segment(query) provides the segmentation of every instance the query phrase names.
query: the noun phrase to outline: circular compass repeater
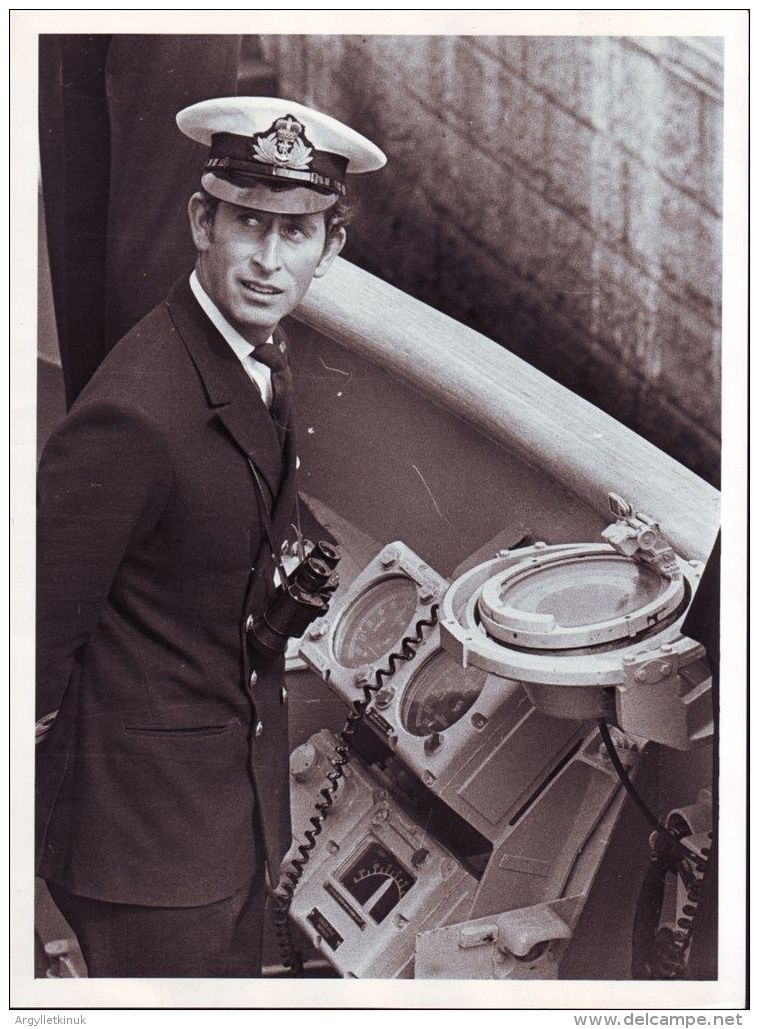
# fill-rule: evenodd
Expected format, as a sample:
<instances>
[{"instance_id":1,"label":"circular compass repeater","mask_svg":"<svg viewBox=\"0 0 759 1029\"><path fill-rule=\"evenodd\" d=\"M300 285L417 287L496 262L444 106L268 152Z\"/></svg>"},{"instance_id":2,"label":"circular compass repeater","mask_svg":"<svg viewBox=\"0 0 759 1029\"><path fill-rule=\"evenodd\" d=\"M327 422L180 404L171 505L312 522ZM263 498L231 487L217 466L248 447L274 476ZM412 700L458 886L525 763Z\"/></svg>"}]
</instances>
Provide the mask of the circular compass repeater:
<instances>
[{"instance_id":1,"label":"circular compass repeater","mask_svg":"<svg viewBox=\"0 0 759 1029\"><path fill-rule=\"evenodd\" d=\"M681 624L701 574L700 563L683 561L670 547L655 521L612 493L608 503L617 520L603 532L604 543L548 545L544 543L501 553L494 559L472 568L453 583L442 602L441 635L442 645L466 668L473 666L511 681L521 681L532 702L545 713L564 719L606 718L630 733L683 750L709 739L712 732L711 679L703 647L681 634Z\"/></svg>"}]
</instances>

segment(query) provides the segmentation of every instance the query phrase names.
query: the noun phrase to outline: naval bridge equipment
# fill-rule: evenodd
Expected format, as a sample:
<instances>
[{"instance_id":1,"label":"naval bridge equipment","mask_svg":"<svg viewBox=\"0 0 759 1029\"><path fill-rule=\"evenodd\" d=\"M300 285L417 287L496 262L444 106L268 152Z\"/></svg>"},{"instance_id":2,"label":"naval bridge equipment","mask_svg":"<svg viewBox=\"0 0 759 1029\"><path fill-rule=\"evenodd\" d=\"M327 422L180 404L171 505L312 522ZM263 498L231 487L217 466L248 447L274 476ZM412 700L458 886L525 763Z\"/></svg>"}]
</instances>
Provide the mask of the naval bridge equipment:
<instances>
[{"instance_id":1,"label":"naval bridge equipment","mask_svg":"<svg viewBox=\"0 0 759 1029\"><path fill-rule=\"evenodd\" d=\"M449 582L401 542L389 543L334 599L330 615L313 624L299 651L302 658L352 711L342 736L322 730L294 751L291 764L296 875L291 877L290 913L295 923L343 977L555 978L622 810L626 795L649 740L682 750L708 741L711 735L710 675L703 647L681 635L682 622L702 568L675 555L655 521L612 494L609 502L616 519L599 542L547 545L541 542L501 552Z\"/></svg>"}]
</instances>

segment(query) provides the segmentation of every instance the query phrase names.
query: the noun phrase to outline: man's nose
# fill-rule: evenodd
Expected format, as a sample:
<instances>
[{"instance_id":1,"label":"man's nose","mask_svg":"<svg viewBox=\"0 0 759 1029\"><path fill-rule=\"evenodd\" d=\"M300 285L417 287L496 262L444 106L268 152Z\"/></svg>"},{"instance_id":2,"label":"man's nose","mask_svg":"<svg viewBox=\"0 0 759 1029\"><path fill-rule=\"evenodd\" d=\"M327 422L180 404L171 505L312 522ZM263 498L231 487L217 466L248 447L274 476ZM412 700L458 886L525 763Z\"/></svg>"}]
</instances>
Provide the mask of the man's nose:
<instances>
[{"instance_id":1,"label":"man's nose","mask_svg":"<svg viewBox=\"0 0 759 1029\"><path fill-rule=\"evenodd\" d=\"M260 239L253 258L256 265L267 273L271 273L279 269L281 265L280 244L280 238L276 231L270 230Z\"/></svg>"}]
</instances>

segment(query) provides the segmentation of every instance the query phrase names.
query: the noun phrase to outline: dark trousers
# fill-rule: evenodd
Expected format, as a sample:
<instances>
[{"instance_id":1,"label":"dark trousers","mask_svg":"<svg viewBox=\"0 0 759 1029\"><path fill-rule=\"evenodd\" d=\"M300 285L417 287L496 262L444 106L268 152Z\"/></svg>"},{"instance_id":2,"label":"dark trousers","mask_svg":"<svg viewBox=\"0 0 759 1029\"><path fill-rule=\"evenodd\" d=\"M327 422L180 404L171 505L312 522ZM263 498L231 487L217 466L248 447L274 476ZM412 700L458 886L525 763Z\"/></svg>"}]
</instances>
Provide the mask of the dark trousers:
<instances>
[{"instance_id":1,"label":"dark trousers","mask_svg":"<svg viewBox=\"0 0 759 1029\"><path fill-rule=\"evenodd\" d=\"M105 902L75 895L52 882L47 883L52 898L77 937L90 977L257 977L261 972L265 894L263 873L256 875L251 885L230 897L205 906L185 908L163 908Z\"/></svg>"}]
</instances>

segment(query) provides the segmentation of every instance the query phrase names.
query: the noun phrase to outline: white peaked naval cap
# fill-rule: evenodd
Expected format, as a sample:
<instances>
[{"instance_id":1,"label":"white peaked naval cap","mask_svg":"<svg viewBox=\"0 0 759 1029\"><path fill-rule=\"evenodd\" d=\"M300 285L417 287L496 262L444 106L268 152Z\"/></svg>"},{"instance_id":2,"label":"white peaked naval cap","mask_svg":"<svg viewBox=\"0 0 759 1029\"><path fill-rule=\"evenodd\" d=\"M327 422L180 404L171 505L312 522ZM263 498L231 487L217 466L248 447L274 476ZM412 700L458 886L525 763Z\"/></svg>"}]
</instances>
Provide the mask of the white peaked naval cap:
<instances>
[{"instance_id":1,"label":"white peaked naval cap","mask_svg":"<svg viewBox=\"0 0 759 1029\"><path fill-rule=\"evenodd\" d=\"M192 139L210 148L202 179L203 188L217 198L243 206L279 213L311 213L326 210L346 193L345 175L373 171L385 166L386 157L380 149L362 135L332 117L290 100L262 97L230 97L203 101L180 111L176 118L180 130Z\"/></svg>"}]
</instances>

